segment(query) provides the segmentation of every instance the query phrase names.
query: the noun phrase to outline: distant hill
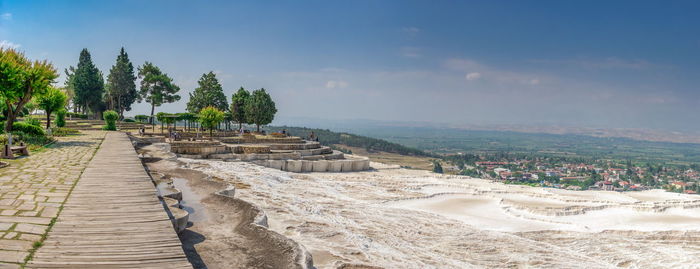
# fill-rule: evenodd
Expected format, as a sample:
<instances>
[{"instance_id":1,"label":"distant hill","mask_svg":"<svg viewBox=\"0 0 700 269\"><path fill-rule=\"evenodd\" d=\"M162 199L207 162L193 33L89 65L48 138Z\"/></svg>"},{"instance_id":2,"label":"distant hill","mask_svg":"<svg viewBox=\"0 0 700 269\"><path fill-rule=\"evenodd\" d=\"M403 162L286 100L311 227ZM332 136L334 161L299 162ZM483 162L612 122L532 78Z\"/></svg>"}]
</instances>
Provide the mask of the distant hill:
<instances>
[{"instance_id":1,"label":"distant hill","mask_svg":"<svg viewBox=\"0 0 700 269\"><path fill-rule=\"evenodd\" d=\"M266 128L273 132L280 132L285 128L290 135L307 138L312 131L318 136L320 142L325 145L333 145L340 144L352 147L362 148L369 151L380 151L404 155L428 157L436 157L436 155L428 153L424 151L384 140L358 135L352 134L345 132L335 132L325 129L300 127L280 126L270 126Z\"/></svg>"}]
</instances>

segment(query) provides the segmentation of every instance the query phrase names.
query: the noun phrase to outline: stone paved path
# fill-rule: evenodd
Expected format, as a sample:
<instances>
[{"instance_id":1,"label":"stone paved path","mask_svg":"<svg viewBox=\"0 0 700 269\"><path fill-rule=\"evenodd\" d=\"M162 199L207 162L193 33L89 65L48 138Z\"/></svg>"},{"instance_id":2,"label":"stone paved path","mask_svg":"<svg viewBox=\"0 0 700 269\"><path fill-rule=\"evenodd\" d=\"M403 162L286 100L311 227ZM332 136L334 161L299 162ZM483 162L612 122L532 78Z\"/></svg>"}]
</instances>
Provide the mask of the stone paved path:
<instances>
[{"instance_id":1,"label":"stone paved path","mask_svg":"<svg viewBox=\"0 0 700 269\"><path fill-rule=\"evenodd\" d=\"M9 161L11 166L0 168L0 268L16 268L25 260L36 243L40 242L53 218L57 217L61 206L64 202L83 171L91 160L95 151L104 137L104 132L89 132L83 135L64 137L60 137L54 145L42 152L34 153L29 157Z\"/></svg>"},{"instance_id":2,"label":"stone paved path","mask_svg":"<svg viewBox=\"0 0 700 269\"><path fill-rule=\"evenodd\" d=\"M157 197L155 188L127 136L123 133L109 132L92 160L88 165L63 207L60 215L43 244L36 252L32 260L27 264L27 268L192 268L185 255L179 239L163 206ZM27 229L35 227L28 225Z\"/></svg>"}]
</instances>

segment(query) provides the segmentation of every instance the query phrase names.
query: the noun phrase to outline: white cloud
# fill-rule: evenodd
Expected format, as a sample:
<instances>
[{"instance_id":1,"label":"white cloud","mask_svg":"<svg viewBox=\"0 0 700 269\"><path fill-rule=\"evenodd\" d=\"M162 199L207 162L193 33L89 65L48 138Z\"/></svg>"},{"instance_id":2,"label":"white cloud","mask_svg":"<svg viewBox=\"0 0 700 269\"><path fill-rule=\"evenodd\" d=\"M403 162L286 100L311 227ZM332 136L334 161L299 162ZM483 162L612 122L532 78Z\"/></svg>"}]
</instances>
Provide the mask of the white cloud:
<instances>
[{"instance_id":1,"label":"white cloud","mask_svg":"<svg viewBox=\"0 0 700 269\"><path fill-rule=\"evenodd\" d=\"M519 72L494 67L476 62L476 61L468 59L454 58L443 61L443 67L448 70L457 71L462 74L466 73L465 78L471 81L480 79L487 82L507 84L524 85L538 85L543 81L540 77L543 75L525 72ZM549 81L552 79L545 76L544 81Z\"/></svg>"},{"instance_id":2,"label":"white cloud","mask_svg":"<svg viewBox=\"0 0 700 269\"><path fill-rule=\"evenodd\" d=\"M423 55L420 53L420 49L416 47L403 47L400 49L402 57L413 58L419 58Z\"/></svg>"},{"instance_id":3,"label":"white cloud","mask_svg":"<svg viewBox=\"0 0 700 269\"><path fill-rule=\"evenodd\" d=\"M473 72L471 73L467 73L465 77L466 77L466 79L470 81L477 80L480 78L481 78L481 73L477 72Z\"/></svg>"},{"instance_id":4,"label":"white cloud","mask_svg":"<svg viewBox=\"0 0 700 269\"><path fill-rule=\"evenodd\" d=\"M345 88L349 85L348 84L346 81L338 80L329 80L328 82L327 80L325 87L329 89L340 88Z\"/></svg>"},{"instance_id":5,"label":"white cloud","mask_svg":"<svg viewBox=\"0 0 700 269\"><path fill-rule=\"evenodd\" d=\"M19 44L13 43L9 41L5 40L0 40L0 47L5 48L16 49L20 47L22 46Z\"/></svg>"},{"instance_id":6,"label":"white cloud","mask_svg":"<svg viewBox=\"0 0 700 269\"><path fill-rule=\"evenodd\" d=\"M12 18L12 13L2 13L1 15L0 13L0 18L2 18L4 20L11 20Z\"/></svg>"},{"instance_id":7,"label":"white cloud","mask_svg":"<svg viewBox=\"0 0 700 269\"><path fill-rule=\"evenodd\" d=\"M413 27L405 27L401 30L404 32L410 35L414 36L418 34L421 30L419 28L415 27L411 26Z\"/></svg>"}]
</instances>

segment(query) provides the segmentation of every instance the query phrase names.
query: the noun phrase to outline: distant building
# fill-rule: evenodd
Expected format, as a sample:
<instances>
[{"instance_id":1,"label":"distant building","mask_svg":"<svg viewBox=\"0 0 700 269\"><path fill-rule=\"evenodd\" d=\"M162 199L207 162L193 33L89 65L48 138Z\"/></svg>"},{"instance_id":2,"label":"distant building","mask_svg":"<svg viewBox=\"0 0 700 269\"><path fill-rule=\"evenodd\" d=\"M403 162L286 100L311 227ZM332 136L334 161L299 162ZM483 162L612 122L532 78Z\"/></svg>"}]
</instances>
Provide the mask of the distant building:
<instances>
[{"instance_id":1,"label":"distant building","mask_svg":"<svg viewBox=\"0 0 700 269\"><path fill-rule=\"evenodd\" d=\"M613 183L610 181L600 181L595 184L601 190L609 191L613 191L614 189Z\"/></svg>"}]
</instances>

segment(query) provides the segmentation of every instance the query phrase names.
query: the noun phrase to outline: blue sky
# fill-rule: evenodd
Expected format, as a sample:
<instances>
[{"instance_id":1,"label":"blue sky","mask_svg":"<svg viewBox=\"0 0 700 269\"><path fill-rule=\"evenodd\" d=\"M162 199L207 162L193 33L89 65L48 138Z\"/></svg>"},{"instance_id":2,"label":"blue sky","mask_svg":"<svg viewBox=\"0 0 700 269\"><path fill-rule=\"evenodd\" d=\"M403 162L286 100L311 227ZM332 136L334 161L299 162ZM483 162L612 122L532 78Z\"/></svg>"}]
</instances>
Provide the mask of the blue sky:
<instances>
[{"instance_id":1,"label":"blue sky","mask_svg":"<svg viewBox=\"0 0 700 269\"><path fill-rule=\"evenodd\" d=\"M171 75L182 89L183 102L161 106L158 111L178 112L184 110L187 93L195 88L198 77L211 70L217 73L228 96L241 85L250 89L266 87L276 99L281 117L312 117L328 119L365 119L473 124L528 124L594 127L665 128L677 130L699 130L700 100L700 15L700 2L693 1L246 1L0 1L0 43L20 48L30 57L50 60L61 70L76 63L81 49L88 48L99 68L106 73L114 62L120 46L124 46L135 64L151 61ZM132 114L148 112L146 104L134 106Z\"/></svg>"}]
</instances>

